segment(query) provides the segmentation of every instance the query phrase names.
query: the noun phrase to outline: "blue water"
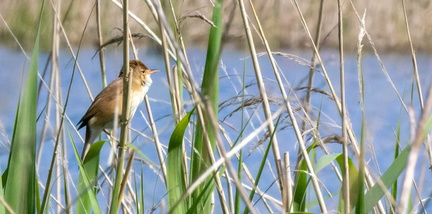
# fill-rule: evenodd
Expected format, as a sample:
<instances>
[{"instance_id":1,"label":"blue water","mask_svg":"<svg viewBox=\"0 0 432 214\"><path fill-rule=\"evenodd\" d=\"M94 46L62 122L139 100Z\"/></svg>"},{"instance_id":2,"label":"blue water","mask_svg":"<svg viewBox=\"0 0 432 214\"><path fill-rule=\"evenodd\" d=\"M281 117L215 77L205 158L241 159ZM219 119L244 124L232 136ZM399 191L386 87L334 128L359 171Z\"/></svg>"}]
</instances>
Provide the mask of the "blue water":
<instances>
[{"instance_id":1,"label":"blue water","mask_svg":"<svg viewBox=\"0 0 432 214\"><path fill-rule=\"evenodd\" d=\"M397 125L401 120L401 144L403 148L408 143L410 128L407 115L374 55L365 53L363 57L363 69L365 80L365 110L367 126L367 159L374 175L378 176L386 170L392 161ZM8 144L11 138L15 113L21 85L24 81L25 74L28 68L28 61L22 52L2 47L0 51L0 72L1 76L0 95L2 102L0 106L0 168L5 169L7 164ZM162 55L155 50L146 50L143 46L139 51L139 58L150 68L162 70L153 75L153 84L148 94L161 141L166 145L174 127L167 84ZM245 71L245 84L252 84L246 90L249 97L258 95L251 59L247 57L248 53L226 49L222 56L220 103L240 94L242 86L242 75ZM386 53L381 56L384 64L398 92L407 106L419 116L419 104L416 90L412 95L413 73L410 55ZM348 54L345 58L346 86L346 98L348 114L359 139L362 118L356 56ZM71 135L80 150L82 143L73 128L89 106L91 101L78 70L75 71L66 113L72 122L66 122L65 127ZM324 137L340 134L340 120L334 103L328 96L315 93L312 99L313 112L311 118L316 120L320 109L320 134ZM291 98L294 108L299 105L291 89L306 86L309 68L285 57L276 56L277 62L286 81L286 88ZM95 52L92 48L79 51L78 61L94 98L102 88L98 58L91 59ZM147 210L154 206L158 207L165 195L164 185L155 171L146 166L141 167L136 164L136 170L144 169L144 175ZM236 103L220 110L219 119L224 120L222 124L231 138L235 139L241 125L240 111L229 116L240 104ZM64 104L74 64L70 53L64 49L60 55L61 87ZM261 69L265 79L266 89L271 99L280 104L280 94L267 57L260 57ZM278 134L281 152L289 152L294 163L298 145L287 119L280 126L289 126ZM431 177L426 153L422 151L419 161L417 180L423 187L421 194L423 199L431 194L431 180L426 178ZM323 61L336 90L339 91L339 64L337 51L327 50L322 52ZM121 47L106 51L107 82L117 77L122 64ZM432 62L430 54L419 54L417 57L422 86L424 94L432 79ZM258 167L263 147L254 150L261 135L244 149L245 161L254 176ZM189 49L188 55L195 80L200 81L205 59L205 52L199 49ZM152 162L158 162L154 144L147 137L137 136L133 131L134 143ZM49 158L41 160L39 173L42 177L46 174L56 131L51 127L47 134L43 156ZM144 105L140 105L132 123L133 127L152 137L152 133L147 124L147 113ZM279 198L279 192L270 171L266 170L266 177L261 181L260 188L274 197ZM255 104L248 112L254 116L246 130L246 134L253 130L252 126L259 127L264 120L260 104ZM335 179L332 169L326 168L318 174L331 193L337 192L341 184L324 181ZM314 87L329 92L327 85L321 72L316 72ZM43 110L46 103L47 91L46 87L42 86L38 114ZM68 145L69 169L77 169L72 147ZM309 60L312 53L298 50L290 50L286 52ZM39 67L42 75L48 55L41 52ZM328 144L331 153L341 152L340 145ZM337 209L337 197L326 201ZM299 91L294 94L300 98L304 98L304 91ZM108 154L109 146L105 144L103 153ZM43 126L44 111L38 125ZM49 84L49 71L44 79ZM271 110L275 110L280 107L274 104ZM101 161L102 166L106 167L108 163ZM84 130L80 130L80 135L84 137ZM49 122L54 126L54 118ZM107 159L109 155L104 155L103 160ZM191 109L190 102L186 109ZM190 98L185 96L186 102ZM318 150L319 156L323 152ZM258 204L258 208L264 205Z\"/></svg>"}]
</instances>

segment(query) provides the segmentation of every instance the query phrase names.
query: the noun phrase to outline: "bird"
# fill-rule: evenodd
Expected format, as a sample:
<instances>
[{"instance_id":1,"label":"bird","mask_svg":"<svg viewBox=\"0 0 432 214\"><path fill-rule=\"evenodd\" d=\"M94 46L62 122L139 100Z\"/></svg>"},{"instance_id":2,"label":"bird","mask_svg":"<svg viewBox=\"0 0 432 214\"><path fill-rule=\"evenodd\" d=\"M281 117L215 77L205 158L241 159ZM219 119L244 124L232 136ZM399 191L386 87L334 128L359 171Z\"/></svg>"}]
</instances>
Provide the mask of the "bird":
<instances>
[{"instance_id":1,"label":"bird","mask_svg":"<svg viewBox=\"0 0 432 214\"><path fill-rule=\"evenodd\" d=\"M84 127L86 127L86 132L83 150L81 156L81 160L83 161L90 148L91 145L104 129L112 129L119 126L114 122L119 122L122 115L123 81L124 72L122 68L118 77L102 90L96 97L84 115L77 124L79 130ZM131 81L130 102L130 114L128 119L130 120L136 112L138 105L142 102L152 83L151 74L160 71L158 70L152 70L147 67L139 60L130 60L129 65L130 73L132 77Z\"/></svg>"}]
</instances>

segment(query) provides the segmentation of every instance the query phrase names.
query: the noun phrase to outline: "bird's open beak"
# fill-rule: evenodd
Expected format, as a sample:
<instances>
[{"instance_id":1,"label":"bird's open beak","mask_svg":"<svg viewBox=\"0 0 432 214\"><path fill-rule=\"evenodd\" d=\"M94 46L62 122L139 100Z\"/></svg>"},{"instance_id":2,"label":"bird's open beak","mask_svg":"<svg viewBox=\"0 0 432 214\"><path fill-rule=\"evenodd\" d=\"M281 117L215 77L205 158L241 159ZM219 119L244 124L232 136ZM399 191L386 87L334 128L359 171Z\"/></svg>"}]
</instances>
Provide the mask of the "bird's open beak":
<instances>
[{"instance_id":1,"label":"bird's open beak","mask_svg":"<svg viewBox=\"0 0 432 214\"><path fill-rule=\"evenodd\" d=\"M155 73L161 71L159 70L152 70L148 73L150 74Z\"/></svg>"}]
</instances>

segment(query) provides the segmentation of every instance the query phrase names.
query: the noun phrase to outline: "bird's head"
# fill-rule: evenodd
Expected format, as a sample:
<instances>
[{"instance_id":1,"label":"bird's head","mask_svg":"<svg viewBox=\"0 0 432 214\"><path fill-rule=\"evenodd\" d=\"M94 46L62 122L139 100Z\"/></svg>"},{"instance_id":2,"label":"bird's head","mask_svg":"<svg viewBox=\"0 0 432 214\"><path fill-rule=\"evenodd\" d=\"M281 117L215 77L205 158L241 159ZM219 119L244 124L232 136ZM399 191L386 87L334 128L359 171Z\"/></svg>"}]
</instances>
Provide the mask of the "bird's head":
<instances>
[{"instance_id":1,"label":"bird's head","mask_svg":"<svg viewBox=\"0 0 432 214\"><path fill-rule=\"evenodd\" d=\"M153 73L158 72L160 71L158 70L151 70L140 61L138 60L130 60L129 63L129 68L132 73L134 78L140 78L145 79ZM122 68L121 73L120 71L119 77L122 77L124 73L124 68Z\"/></svg>"}]
</instances>

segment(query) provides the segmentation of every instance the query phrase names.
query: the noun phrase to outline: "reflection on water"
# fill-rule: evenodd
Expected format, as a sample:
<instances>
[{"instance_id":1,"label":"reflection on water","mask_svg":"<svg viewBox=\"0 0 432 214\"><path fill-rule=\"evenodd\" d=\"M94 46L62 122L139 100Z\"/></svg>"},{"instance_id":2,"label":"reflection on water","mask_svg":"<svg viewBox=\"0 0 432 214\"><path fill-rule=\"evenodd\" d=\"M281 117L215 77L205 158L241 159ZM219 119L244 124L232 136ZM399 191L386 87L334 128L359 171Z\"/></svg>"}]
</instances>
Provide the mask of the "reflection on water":
<instances>
[{"instance_id":1,"label":"reflection on water","mask_svg":"<svg viewBox=\"0 0 432 214\"><path fill-rule=\"evenodd\" d=\"M363 64L367 128L369 148L374 148L380 170L384 172L391 162L395 139L395 131L401 119L401 145L406 146L409 136L409 125L407 113L403 108L394 90L385 76L376 58L370 54L363 54ZM0 95L2 102L0 106L0 123L4 132L10 140L20 88L29 63L21 52L0 47L0 72L1 76ZM139 52L139 57L148 67L163 71L153 75L153 84L148 93L151 100L152 109L162 142L166 145L173 127L169 95L162 57L159 53L147 51L142 48ZM246 89L249 98L258 94L250 58L246 58L248 54L226 49L222 57L220 103L240 94L242 89L242 75L245 71L245 85L252 85ZM418 117L419 107L416 91L412 93L413 76L411 56L403 54L384 54L381 58L398 92L407 106L412 106ZM361 115L359 86L356 55L347 55L345 59L347 107L354 129L358 136L361 126ZM69 103L66 113L71 122L66 122L66 128L70 131L76 142L81 142L73 128L91 102L80 73L76 68ZM311 118L316 118L321 109L320 134L324 137L340 133L339 128L340 120L334 102L327 96L316 92L312 99L313 111ZM280 56L275 56L284 77L288 81L286 89L306 87L309 68L293 60ZM78 60L82 73L86 80L93 97L102 89L101 83L98 58L91 59L95 50L81 50ZM65 50L60 56L61 88L64 103L74 64L70 54ZM273 74L267 58L263 56L260 60L268 94L276 105L280 100L279 89L275 83ZM323 51L322 56L326 68L337 91L339 91L339 77L338 54L334 51ZM424 91L431 84L432 74L432 62L430 54L419 54L418 61L421 83ZM106 53L107 78L109 82L117 76L122 64L121 51L111 50ZM201 74L204 66L205 54L202 50L193 49L189 51L189 59L196 80L200 80ZM240 127L239 113L229 116L240 104L235 103L221 109L219 119L225 119L226 129L230 131L232 127ZM151 136L151 132L146 123L147 114L144 105L141 106L132 122L133 127ZM281 150L293 152L291 156L294 162L297 146L290 128L286 130L278 136L286 136L281 141ZM157 162L154 148L149 139L132 133L136 138L134 143L151 159ZM6 169L7 151L4 147L7 141L6 137L0 134L1 150L0 148L1 168ZM329 91L321 72L316 72L314 87L320 90ZM38 113L43 110L46 103L47 92L46 87L42 85ZM291 50L286 52L310 60L310 52ZM251 121L251 126L258 127L264 118L259 112ZM294 105L298 105L294 97L304 98L304 89L294 93L290 92ZM41 54L39 65L41 76L47 59L47 54ZM260 152L254 152L245 158L245 162L252 162L254 156L260 157ZM155 182L154 187L163 187L163 183L154 179L146 179L146 182ZM48 134L47 142L51 143L56 131L52 129ZM69 153L71 168L76 169L73 153ZM340 152L339 145L329 145L331 152ZM49 86L49 72L43 78ZM277 188L272 187L268 192L277 194ZM368 160L374 157L372 151L368 150ZM269 178L266 182L271 185L273 178ZM246 149L251 149L257 145L249 145ZM42 126L43 122L39 121L38 125ZM414 98L411 103L411 94ZM83 136L85 132L79 132Z\"/></svg>"}]
</instances>

